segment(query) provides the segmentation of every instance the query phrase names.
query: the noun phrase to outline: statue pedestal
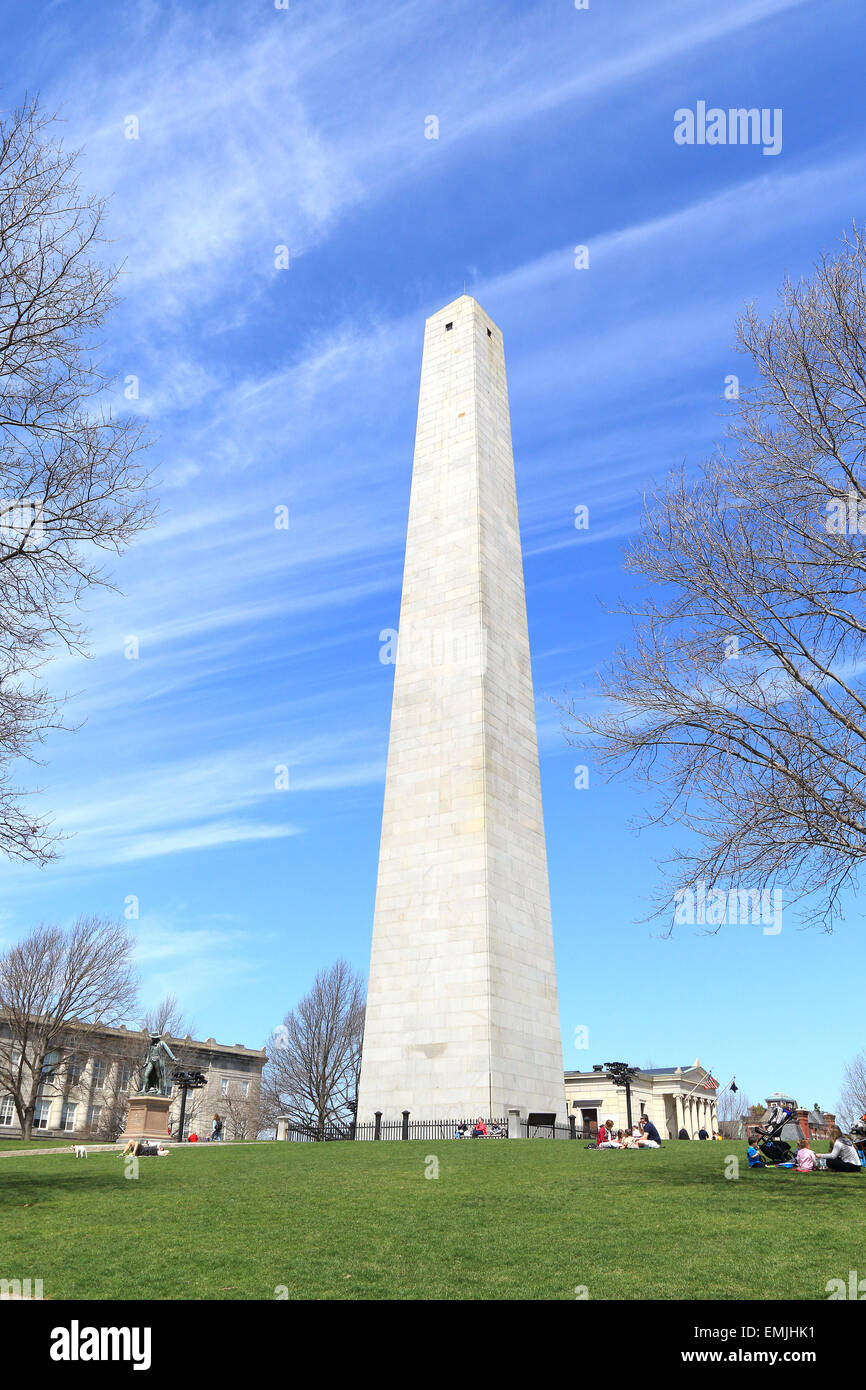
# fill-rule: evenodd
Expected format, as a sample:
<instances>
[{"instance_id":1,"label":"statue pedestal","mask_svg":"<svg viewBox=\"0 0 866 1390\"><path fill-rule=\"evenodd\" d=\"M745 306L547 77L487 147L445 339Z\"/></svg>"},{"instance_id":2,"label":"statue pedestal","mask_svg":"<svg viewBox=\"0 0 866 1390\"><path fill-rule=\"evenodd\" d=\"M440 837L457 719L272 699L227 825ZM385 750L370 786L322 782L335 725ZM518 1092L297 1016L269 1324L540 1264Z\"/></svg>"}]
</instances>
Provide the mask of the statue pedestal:
<instances>
[{"instance_id":1,"label":"statue pedestal","mask_svg":"<svg viewBox=\"0 0 866 1390\"><path fill-rule=\"evenodd\" d=\"M129 1098L129 1108L125 1128L118 1142L126 1144L130 1139L146 1139L166 1140L169 1136L168 1114L172 1098L156 1095L134 1095Z\"/></svg>"}]
</instances>

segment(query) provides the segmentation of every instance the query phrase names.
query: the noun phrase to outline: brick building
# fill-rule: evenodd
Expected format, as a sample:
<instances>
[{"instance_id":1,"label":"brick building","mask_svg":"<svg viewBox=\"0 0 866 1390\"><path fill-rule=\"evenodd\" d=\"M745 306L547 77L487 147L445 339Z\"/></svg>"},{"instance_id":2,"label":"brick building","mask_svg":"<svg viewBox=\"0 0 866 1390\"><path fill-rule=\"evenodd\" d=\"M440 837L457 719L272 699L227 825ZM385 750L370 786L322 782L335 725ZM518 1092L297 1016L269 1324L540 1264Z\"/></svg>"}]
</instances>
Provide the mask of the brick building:
<instances>
[{"instance_id":1,"label":"brick building","mask_svg":"<svg viewBox=\"0 0 866 1390\"><path fill-rule=\"evenodd\" d=\"M801 1135L809 1142L822 1142L829 1139L831 1130L835 1123L835 1114L831 1112L823 1112L816 1102L811 1109L800 1107L791 1096L778 1092L766 1097L766 1111L757 1121L753 1121L748 1128L750 1134L757 1128L766 1126L774 1114L786 1109L792 1111L790 1123L783 1128L780 1137L793 1145L798 1144Z\"/></svg>"}]
</instances>

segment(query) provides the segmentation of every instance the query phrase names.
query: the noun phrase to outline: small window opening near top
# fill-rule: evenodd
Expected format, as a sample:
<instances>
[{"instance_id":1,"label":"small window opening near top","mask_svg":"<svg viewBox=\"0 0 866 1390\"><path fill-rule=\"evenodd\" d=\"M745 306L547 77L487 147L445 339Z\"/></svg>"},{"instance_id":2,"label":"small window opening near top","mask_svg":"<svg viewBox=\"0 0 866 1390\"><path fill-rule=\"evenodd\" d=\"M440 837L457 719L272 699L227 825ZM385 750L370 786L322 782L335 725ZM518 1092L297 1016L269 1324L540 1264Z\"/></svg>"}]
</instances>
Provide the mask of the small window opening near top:
<instances>
[{"instance_id":1,"label":"small window opening near top","mask_svg":"<svg viewBox=\"0 0 866 1390\"><path fill-rule=\"evenodd\" d=\"M492 330L489 328L487 328L487 333L488 337L492 337Z\"/></svg>"},{"instance_id":2,"label":"small window opening near top","mask_svg":"<svg viewBox=\"0 0 866 1390\"><path fill-rule=\"evenodd\" d=\"M446 331L452 330L453 326L453 322L450 322L445 324Z\"/></svg>"}]
</instances>

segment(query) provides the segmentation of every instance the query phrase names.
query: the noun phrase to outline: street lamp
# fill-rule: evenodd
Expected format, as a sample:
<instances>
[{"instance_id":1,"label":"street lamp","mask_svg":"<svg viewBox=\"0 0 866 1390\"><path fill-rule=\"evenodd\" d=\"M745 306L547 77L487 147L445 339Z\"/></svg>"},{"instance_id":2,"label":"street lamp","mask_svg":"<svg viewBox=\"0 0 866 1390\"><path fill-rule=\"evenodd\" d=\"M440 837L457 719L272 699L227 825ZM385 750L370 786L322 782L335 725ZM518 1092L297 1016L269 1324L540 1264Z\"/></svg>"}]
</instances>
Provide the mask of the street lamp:
<instances>
[{"instance_id":1,"label":"street lamp","mask_svg":"<svg viewBox=\"0 0 866 1390\"><path fill-rule=\"evenodd\" d=\"M627 1122L630 1131L632 1127L632 1116L630 1082L632 1077L638 1074L639 1069L622 1062L609 1062L604 1064L604 1069L608 1072L615 1086L626 1088Z\"/></svg>"},{"instance_id":2,"label":"street lamp","mask_svg":"<svg viewBox=\"0 0 866 1390\"><path fill-rule=\"evenodd\" d=\"M206 1085L206 1076L199 1070L187 1070L179 1068L172 1072L172 1079L181 1089L181 1103L178 1132L178 1141L183 1143L184 1126L187 1097L189 1091L200 1088Z\"/></svg>"}]
</instances>

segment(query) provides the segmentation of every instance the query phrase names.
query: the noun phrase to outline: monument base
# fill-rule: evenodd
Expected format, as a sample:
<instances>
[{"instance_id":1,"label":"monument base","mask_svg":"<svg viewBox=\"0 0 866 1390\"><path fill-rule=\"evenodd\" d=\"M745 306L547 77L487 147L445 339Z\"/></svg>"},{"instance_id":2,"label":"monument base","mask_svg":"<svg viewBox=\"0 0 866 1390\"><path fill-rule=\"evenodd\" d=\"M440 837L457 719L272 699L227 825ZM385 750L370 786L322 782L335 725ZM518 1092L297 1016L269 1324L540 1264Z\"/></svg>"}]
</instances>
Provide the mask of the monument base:
<instances>
[{"instance_id":1,"label":"monument base","mask_svg":"<svg viewBox=\"0 0 866 1390\"><path fill-rule=\"evenodd\" d=\"M156 1095L139 1095L130 1097L128 1114L124 1131L117 1142L125 1144L132 1139L143 1139L166 1140L169 1136L168 1114L172 1098Z\"/></svg>"}]
</instances>

